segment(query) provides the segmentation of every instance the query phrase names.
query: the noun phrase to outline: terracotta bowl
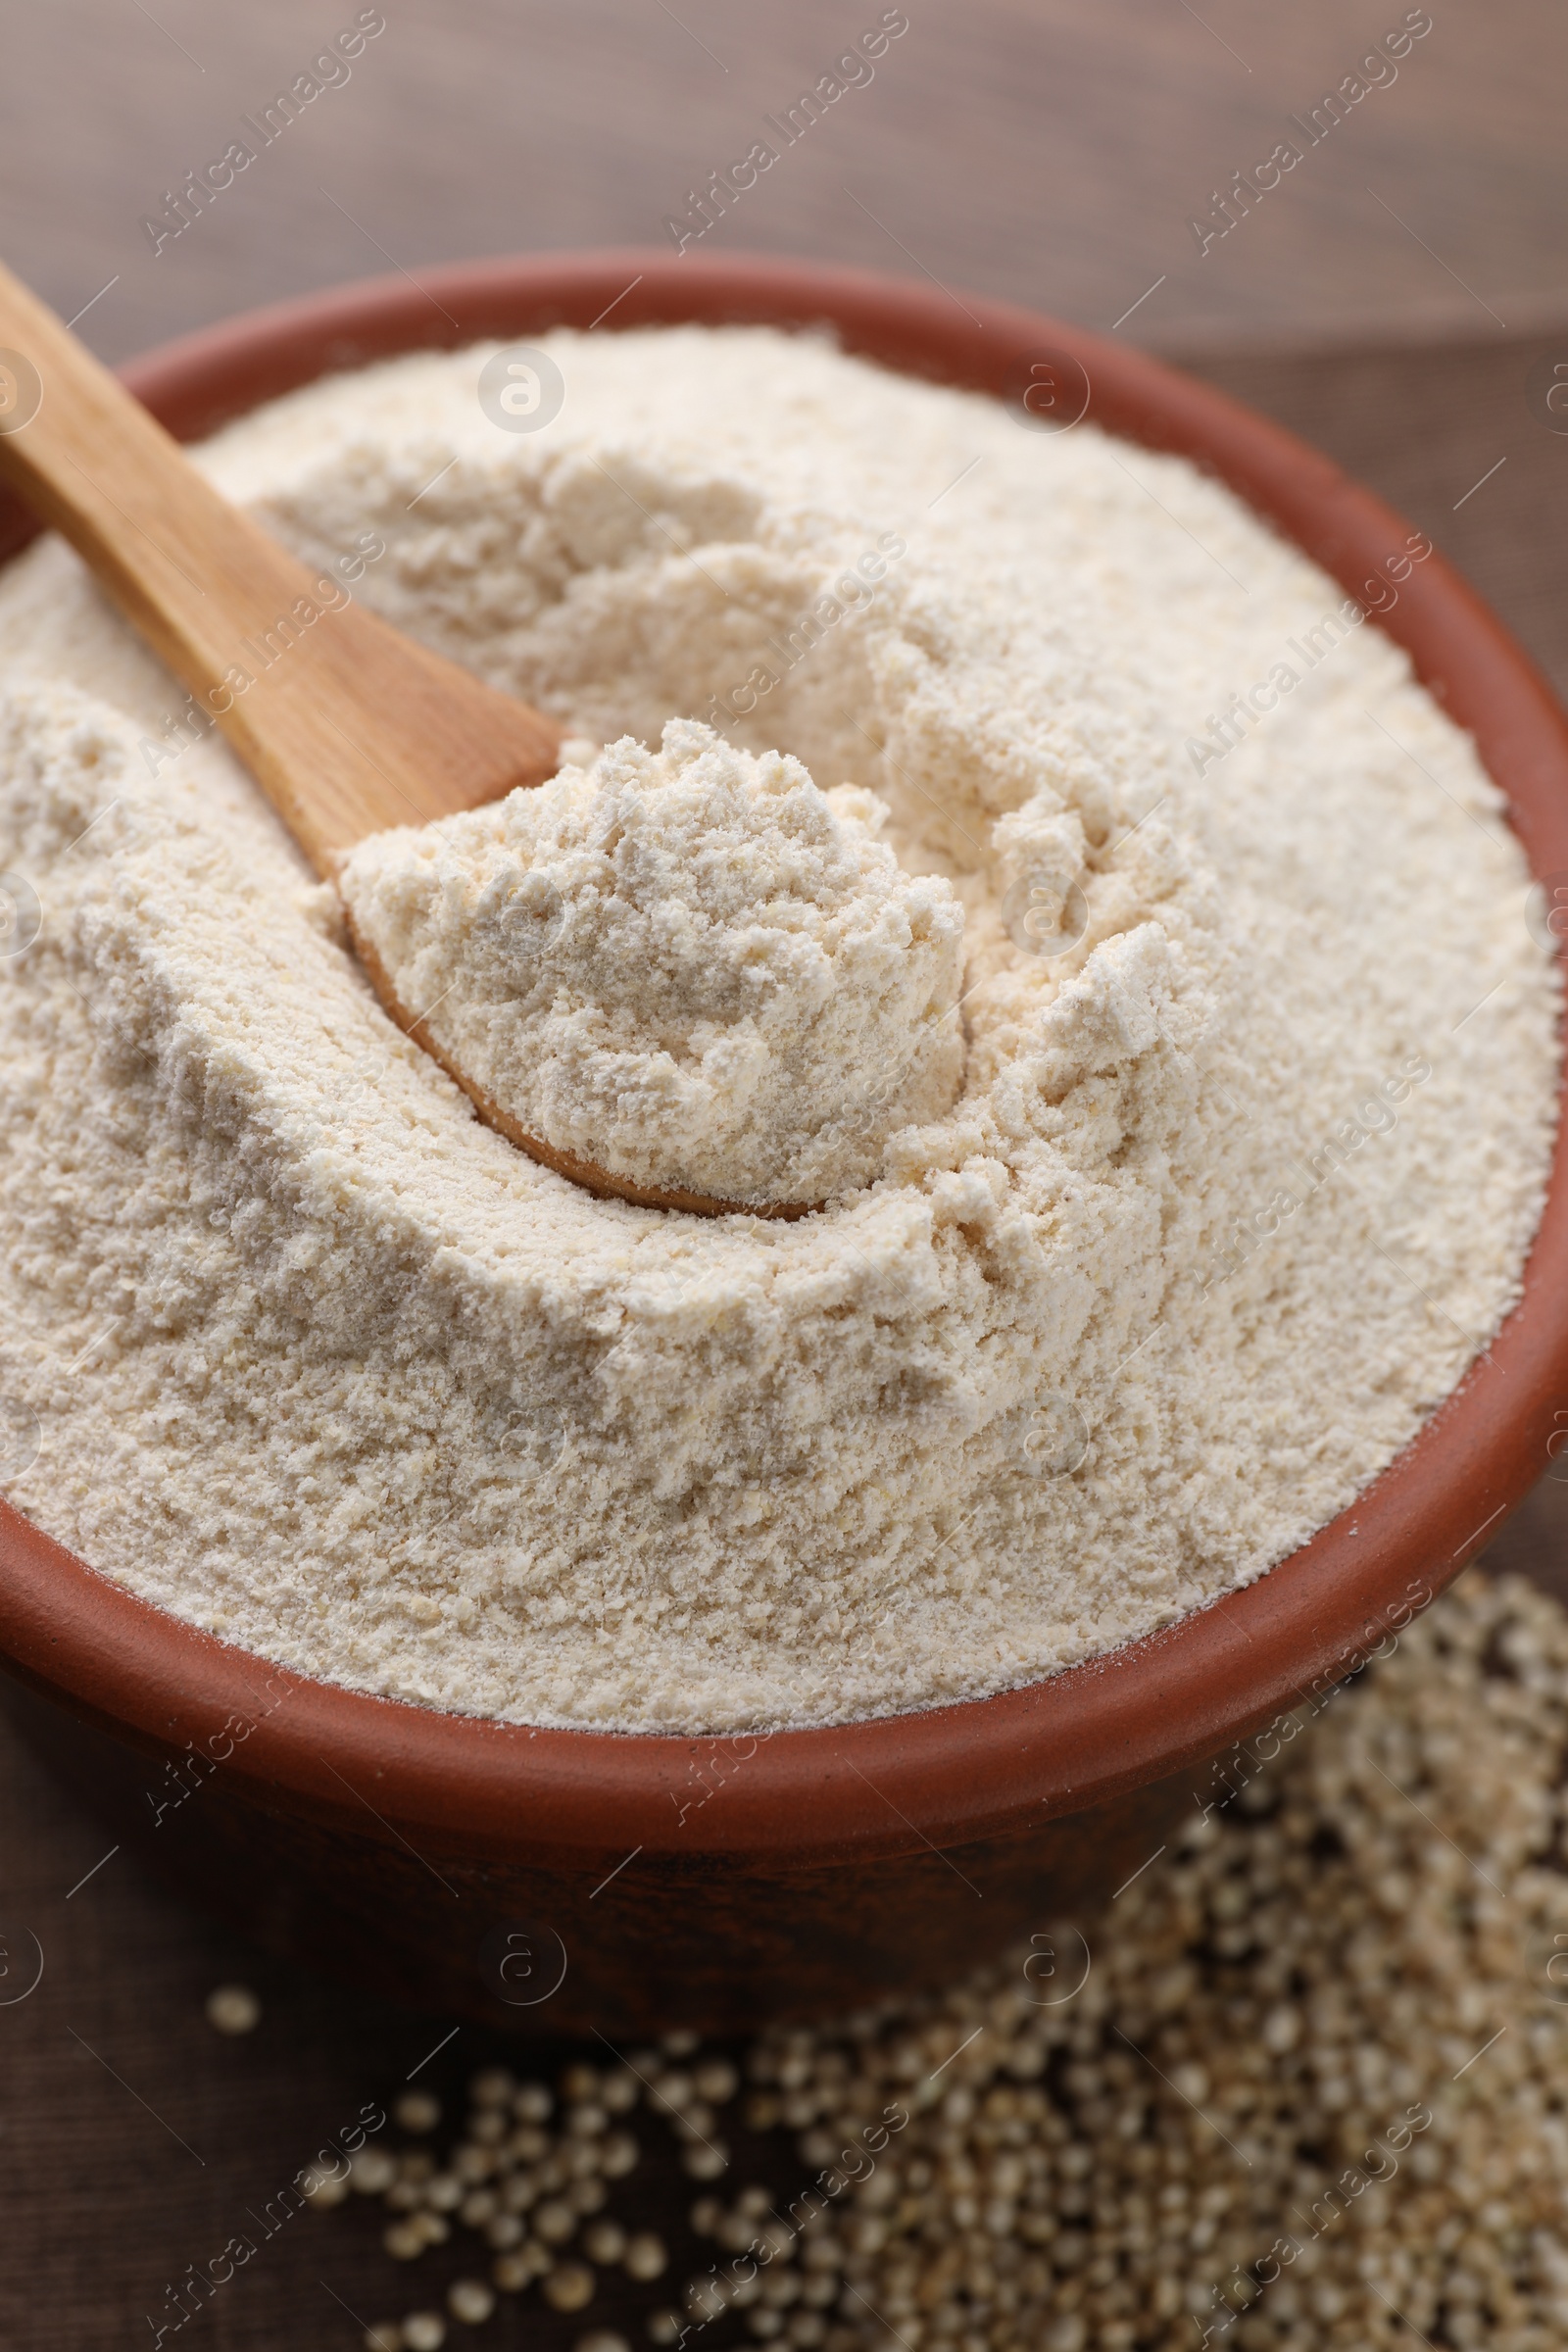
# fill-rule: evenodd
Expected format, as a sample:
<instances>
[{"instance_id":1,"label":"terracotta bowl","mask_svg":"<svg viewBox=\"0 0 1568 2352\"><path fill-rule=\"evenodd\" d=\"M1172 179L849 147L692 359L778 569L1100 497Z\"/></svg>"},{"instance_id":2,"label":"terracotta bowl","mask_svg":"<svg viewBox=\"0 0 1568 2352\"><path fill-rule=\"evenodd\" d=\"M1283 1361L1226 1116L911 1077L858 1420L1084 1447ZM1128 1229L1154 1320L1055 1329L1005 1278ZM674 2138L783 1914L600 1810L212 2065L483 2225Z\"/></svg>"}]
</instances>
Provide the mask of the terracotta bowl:
<instances>
[{"instance_id":1,"label":"terracotta bowl","mask_svg":"<svg viewBox=\"0 0 1568 2352\"><path fill-rule=\"evenodd\" d=\"M979 1702L762 1740L696 1740L535 1730L440 1714L305 1680L225 1645L148 1606L6 1509L0 1519L0 1641L28 1731L127 1845L268 1945L445 2013L526 2029L728 2027L829 2011L944 1977L1109 1896L1162 1845L1178 1811L1216 1800L1279 1744L1261 1726L1333 1687L1451 1578L1539 1476L1568 1407L1568 1192L1560 1138L1550 1196L1519 1305L1488 1355L1353 1509L1262 1580L1167 1630L1038 1685ZM520 257L373 281L253 314L141 359L124 374L155 414L187 439L314 377L399 351L571 325L745 320L833 327L847 346L898 369L1021 401L1050 425L1086 413L1114 432L1208 467L1364 602L1386 603L1382 565L1406 538L1406 522L1281 429L1122 344L976 297L803 263L617 252ZM1473 732L1538 877L1568 879L1568 727L1539 676L1468 587L1435 555L1410 575L1382 620L1456 721ZM0 519L0 551L28 535L15 511Z\"/></svg>"}]
</instances>

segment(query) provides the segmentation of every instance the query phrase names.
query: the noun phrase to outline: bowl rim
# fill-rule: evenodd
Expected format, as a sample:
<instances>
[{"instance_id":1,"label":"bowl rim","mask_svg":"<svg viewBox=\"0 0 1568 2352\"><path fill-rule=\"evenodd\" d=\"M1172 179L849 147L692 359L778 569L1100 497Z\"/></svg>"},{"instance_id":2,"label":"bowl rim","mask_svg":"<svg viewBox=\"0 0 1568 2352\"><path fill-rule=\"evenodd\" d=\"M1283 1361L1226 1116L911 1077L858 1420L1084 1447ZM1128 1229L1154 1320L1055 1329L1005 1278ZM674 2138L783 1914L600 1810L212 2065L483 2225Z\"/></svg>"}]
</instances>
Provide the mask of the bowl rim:
<instances>
[{"instance_id":1,"label":"bowl rim","mask_svg":"<svg viewBox=\"0 0 1568 2352\"><path fill-rule=\"evenodd\" d=\"M1404 1449L1339 1516L1256 1581L1144 1638L994 1696L808 1730L690 1736L543 1728L454 1714L319 1681L228 1644L128 1592L0 1502L0 1649L12 1672L79 1715L152 1749L187 1746L240 1774L258 1803L341 1820L369 1811L483 1852L709 1856L797 1863L1012 1834L1187 1770L1321 1693L1376 1650L1451 1579L1545 1468L1554 1438L1568 1423L1568 1132L1560 1118L1546 1200L1517 1304L1495 1339ZM833 329L847 348L912 374L1008 396L1039 360L1085 371L1091 419L1148 448L1179 452L1221 479L1356 597L1410 532L1404 519L1293 434L1135 347L988 297L806 260L619 248L514 255L359 281L242 314L128 362L122 377L180 439L191 439L300 383L396 352L523 338L557 324L593 328L725 319ZM1537 879L1568 871L1568 721L1527 657L1455 570L1435 552L1412 572L1380 621L1453 718L1473 734ZM0 556L32 535L12 511Z\"/></svg>"}]
</instances>

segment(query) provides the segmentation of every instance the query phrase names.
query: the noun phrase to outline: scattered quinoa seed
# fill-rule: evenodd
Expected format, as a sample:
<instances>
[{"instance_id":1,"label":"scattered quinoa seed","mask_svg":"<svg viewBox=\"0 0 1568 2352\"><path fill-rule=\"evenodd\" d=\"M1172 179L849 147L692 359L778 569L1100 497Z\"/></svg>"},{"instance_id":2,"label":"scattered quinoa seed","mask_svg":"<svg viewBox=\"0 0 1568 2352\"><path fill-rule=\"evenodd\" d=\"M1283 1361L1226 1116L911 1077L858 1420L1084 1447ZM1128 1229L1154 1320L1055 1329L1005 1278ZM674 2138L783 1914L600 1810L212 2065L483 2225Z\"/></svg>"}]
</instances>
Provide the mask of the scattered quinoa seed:
<instances>
[{"instance_id":1,"label":"scattered quinoa seed","mask_svg":"<svg viewBox=\"0 0 1568 2352\"><path fill-rule=\"evenodd\" d=\"M477 2279L466 2278L454 2281L447 2293L448 2306L454 2317L467 2325L478 2325L488 2319L495 2308L496 2297L490 2286Z\"/></svg>"},{"instance_id":2,"label":"scattered quinoa seed","mask_svg":"<svg viewBox=\"0 0 1568 2352\"><path fill-rule=\"evenodd\" d=\"M627 2248L626 2232L618 2223L606 2219L593 2222L583 2234L584 2249L592 2262L606 2267L621 2260Z\"/></svg>"},{"instance_id":3,"label":"scattered quinoa seed","mask_svg":"<svg viewBox=\"0 0 1568 2352\"><path fill-rule=\"evenodd\" d=\"M566 2263L554 2268L547 2273L543 2284L544 2297L556 2311L569 2313L584 2308L592 2299L595 2289L594 2274L586 2265L579 2263Z\"/></svg>"},{"instance_id":4,"label":"scattered quinoa seed","mask_svg":"<svg viewBox=\"0 0 1568 2352\"><path fill-rule=\"evenodd\" d=\"M238 1984L220 1985L209 1994L205 2006L206 2019L218 2031L228 2035L240 2035L253 2031L259 2022L262 2012L259 1997L249 1986Z\"/></svg>"},{"instance_id":5,"label":"scattered quinoa seed","mask_svg":"<svg viewBox=\"0 0 1568 2352\"><path fill-rule=\"evenodd\" d=\"M409 2260L455 2227L510 2238L489 2267L493 2289L571 2314L593 2300L596 2265L651 2285L670 2265L628 2186L600 2214L617 2141L671 2181L744 2074L750 2128L776 2135L752 2178L726 2166L689 2207L706 2257L636 2327L662 2352L694 2327L808 2352L1405 2352L1421 2338L1452 2352L1560 2352L1568 2332L1568 1614L1528 1587L1470 1576L1399 1636L1395 1651L1311 1712L1305 1707L1222 1762L1161 1855L1081 1937L1093 1960L1068 1997L1042 1999L1041 1943L1059 1959L1081 1932L1045 1920L1034 1942L948 1989L810 2030L773 2029L735 2060L679 2035L632 2058L653 2095L583 2066L550 2089L475 2078L467 2132L449 2149L361 2150L347 2178L385 2183L388 2250ZM441 2343L442 2320L425 2311L382 2332L389 2352ZM447 2290L453 2316L477 2326L493 2309L492 2287L469 2277ZM471 2137L473 2117L510 2110L517 2126L494 2146ZM625 2352L613 2329L591 2328L573 2352ZM484 2181L463 2186L463 2150L483 2153ZM637 2120L606 2132L586 2111Z\"/></svg>"},{"instance_id":6,"label":"scattered quinoa seed","mask_svg":"<svg viewBox=\"0 0 1568 2352\"><path fill-rule=\"evenodd\" d=\"M394 2118L401 2128L411 2132L421 2133L433 2130L440 2121L441 2109L438 2099L428 2091L409 2090L398 2096L393 2109Z\"/></svg>"},{"instance_id":7,"label":"scattered quinoa seed","mask_svg":"<svg viewBox=\"0 0 1568 2352\"><path fill-rule=\"evenodd\" d=\"M512 2101L517 2089L516 2080L507 2068L498 2067L481 2070L471 2078L468 2084L469 2096L475 2105L504 2107Z\"/></svg>"},{"instance_id":8,"label":"scattered quinoa seed","mask_svg":"<svg viewBox=\"0 0 1568 2352\"><path fill-rule=\"evenodd\" d=\"M325 2209L343 2202L349 2194L349 2177L347 2167L340 2171L327 2171L317 2165L307 2170L301 2178L300 2186L304 2195L317 2209Z\"/></svg>"}]
</instances>

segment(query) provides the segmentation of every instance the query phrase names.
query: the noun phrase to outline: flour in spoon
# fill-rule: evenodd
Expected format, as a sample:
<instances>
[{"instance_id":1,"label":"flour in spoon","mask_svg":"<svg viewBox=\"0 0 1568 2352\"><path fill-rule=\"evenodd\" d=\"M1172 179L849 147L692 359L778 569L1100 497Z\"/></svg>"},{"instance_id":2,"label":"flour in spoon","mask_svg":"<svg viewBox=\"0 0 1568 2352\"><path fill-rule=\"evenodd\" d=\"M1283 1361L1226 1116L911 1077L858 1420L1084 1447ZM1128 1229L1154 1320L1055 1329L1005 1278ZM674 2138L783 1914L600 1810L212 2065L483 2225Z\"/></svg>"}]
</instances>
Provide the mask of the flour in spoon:
<instances>
[{"instance_id":1,"label":"flour in spoon","mask_svg":"<svg viewBox=\"0 0 1568 2352\"><path fill-rule=\"evenodd\" d=\"M585 772L568 766L553 784L419 830L400 828L361 843L338 879L357 939L376 956L400 1004L419 1013L445 1054L531 1137L632 1185L740 1202L809 1204L863 1189L880 1171L886 1137L950 1108L965 1058L957 1018L964 910L945 879L906 873L875 835L887 812L875 795L849 785L824 795L796 760L736 750L700 722L672 720L657 753L626 737Z\"/></svg>"}]
</instances>

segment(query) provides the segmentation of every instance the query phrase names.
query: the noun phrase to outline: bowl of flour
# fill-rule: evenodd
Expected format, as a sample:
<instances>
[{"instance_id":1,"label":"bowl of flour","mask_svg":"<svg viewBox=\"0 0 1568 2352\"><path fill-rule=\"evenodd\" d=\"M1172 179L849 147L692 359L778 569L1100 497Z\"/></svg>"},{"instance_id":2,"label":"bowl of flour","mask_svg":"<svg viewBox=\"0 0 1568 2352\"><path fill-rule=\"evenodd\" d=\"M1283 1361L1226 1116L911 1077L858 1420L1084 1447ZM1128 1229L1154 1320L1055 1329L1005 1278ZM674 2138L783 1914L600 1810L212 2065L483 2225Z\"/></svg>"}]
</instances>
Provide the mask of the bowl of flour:
<instances>
[{"instance_id":1,"label":"bowl of flour","mask_svg":"<svg viewBox=\"0 0 1568 2352\"><path fill-rule=\"evenodd\" d=\"M238 657L254 679L351 598L560 719L569 738L558 782L466 818L364 844L333 892L316 883L215 731L48 538L0 570L0 860L7 869L2 1181L5 1625L33 1729L143 1843L273 1938L292 1935L257 1875L310 1890L314 1943L403 1992L512 2021L499 1933L563 1954L548 2022L802 2011L946 1970L974 1948L982 1893L986 1941L1138 1866L1195 1765L1393 1637L1544 1468L1568 1390L1558 1316L1556 886L1568 864L1568 761L1555 706L1427 538L1278 430L1144 358L1025 314L811 266L609 255L491 264L441 275L447 348L405 284L349 289L217 329L130 372L218 483L320 572L321 597ZM515 1150L380 1008L355 956L342 903L436 1040L561 1152L732 1203L713 1218L598 1197ZM189 1804L124 1799L123 1740L195 1773Z\"/></svg>"}]
</instances>

